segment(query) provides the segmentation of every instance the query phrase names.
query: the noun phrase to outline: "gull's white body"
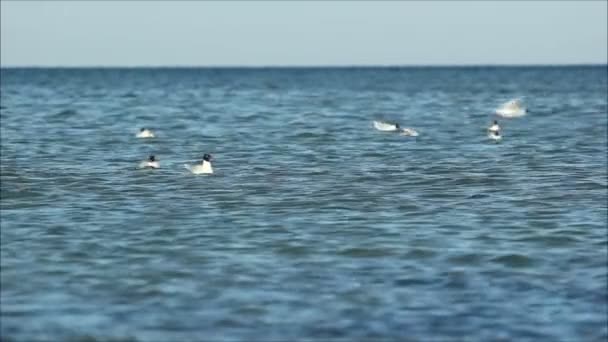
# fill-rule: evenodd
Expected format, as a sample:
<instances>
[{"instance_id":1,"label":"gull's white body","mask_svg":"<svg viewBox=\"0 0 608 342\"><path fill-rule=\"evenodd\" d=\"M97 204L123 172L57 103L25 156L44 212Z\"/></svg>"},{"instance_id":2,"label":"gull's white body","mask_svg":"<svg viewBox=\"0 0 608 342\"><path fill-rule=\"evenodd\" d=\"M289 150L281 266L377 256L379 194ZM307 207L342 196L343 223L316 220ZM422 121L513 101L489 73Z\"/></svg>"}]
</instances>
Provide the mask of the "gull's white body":
<instances>
[{"instance_id":1,"label":"gull's white body","mask_svg":"<svg viewBox=\"0 0 608 342\"><path fill-rule=\"evenodd\" d=\"M526 115L527 111L519 99L515 99L507 102L502 105L496 110L496 114L502 117L507 118L513 118L520 117Z\"/></svg>"},{"instance_id":2,"label":"gull's white body","mask_svg":"<svg viewBox=\"0 0 608 342\"><path fill-rule=\"evenodd\" d=\"M144 129L144 130L137 133L136 136L138 138L154 138L155 136L153 132L147 129Z\"/></svg>"},{"instance_id":3,"label":"gull's white body","mask_svg":"<svg viewBox=\"0 0 608 342\"><path fill-rule=\"evenodd\" d=\"M499 132L500 130L500 126L498 124L494 124L488 128L488 131L491 133L495 132Z\"/></svg>"},{"instance_id":4,"label":"gull's white body","mask_svg":"<svg viewBox=\"0 0 608 342\"><path fill-rule=\"evenodd\" d=\"M398 129L395 124L391 124L383 122L377 121L373 121L373 126L374 124L375 129L382 131L397 131Z\"/></svg>"},{"instance_id":5,"label":"gull's white body","mask_svg":"<svg viewBox=\"0 0 608 342\"><path fill-rule=\"evenodd\" d=\"M490 132L489 134L488 132L488 138L495 141L500 141L502 140L502 136L499 134L494 133Z\"/></svg>"},{"instance_id":6,"label":"gull's white body","mask_svg":"<svg viewBox=\"0 0 608 342\"><path fill-rule=\"evenodd\" d=\"M408 136L414 136L414 137L419 135L418 132L410 128L403 128L401 135Z\"/></svg>"},{"instance_id":7,"label":"gull's white body","mask_svg":"<svg viewBox=\"0 0 608 342\"><path fill-rule=\"evenodd\" d=\"M198 164L191 166L187 164L184 166L189 170L194 174L213 174L213 169L211 163L205 160L203 160L202 164Z\"/></svg>"},{"instance_id":8,"label":"gull's white body","mask_svg":"<svg viewBox=\"0 0 608 342\"><path fill-rule=\"evenodd\" d=\"M379 121L373 121L374 128L380 131L393 132L401 132L401 135L408 136L418 136L418 132L411 128L401 128L403 129L398 128L396 124L392 124Z\"/></svg>"},{"instance_id":9,"label":"gull's white body","mask_svg":"<svg viewBox=\"0 0 608 342\"><path fill-rule=\"evenodd\" d=\"M144 161L140 163L140 168L160 168L160 165L158 161Z\"/></svg>"}]
</instances>

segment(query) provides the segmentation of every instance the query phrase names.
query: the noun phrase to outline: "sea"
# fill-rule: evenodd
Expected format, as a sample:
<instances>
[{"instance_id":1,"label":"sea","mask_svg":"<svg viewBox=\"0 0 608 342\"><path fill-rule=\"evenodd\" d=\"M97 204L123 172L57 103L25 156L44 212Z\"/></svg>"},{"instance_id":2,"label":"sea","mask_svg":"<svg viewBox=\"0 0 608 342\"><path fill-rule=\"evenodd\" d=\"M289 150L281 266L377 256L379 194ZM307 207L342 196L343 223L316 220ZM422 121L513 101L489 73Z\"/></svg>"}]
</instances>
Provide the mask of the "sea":
<instances>
[{"instance_id":1,"label":"sea","mask_svg":"<svg viewBox=\"0 0 608 342\"><path fill-rule=\"evenodd\" d=\"M188 341L604 341L608 340L608 81L607 65L583 66L471 67L64 68L2 68L0 76L0 182L0 337L5 342ZM516 97L528 108L526 116L506 119L495 115L495 108ZM382 120L417 130L417 137L375 130L372 121ZM184 165L199 163L205 153L211 154L214 175L194 175ZM486 128L497 119L503 139L498 143L487 138ZM137 168L152 154L160 163L160 169ZM140 140L134 136L142 128L153 130L156 138Z\"/></svg>"}]
</instances>

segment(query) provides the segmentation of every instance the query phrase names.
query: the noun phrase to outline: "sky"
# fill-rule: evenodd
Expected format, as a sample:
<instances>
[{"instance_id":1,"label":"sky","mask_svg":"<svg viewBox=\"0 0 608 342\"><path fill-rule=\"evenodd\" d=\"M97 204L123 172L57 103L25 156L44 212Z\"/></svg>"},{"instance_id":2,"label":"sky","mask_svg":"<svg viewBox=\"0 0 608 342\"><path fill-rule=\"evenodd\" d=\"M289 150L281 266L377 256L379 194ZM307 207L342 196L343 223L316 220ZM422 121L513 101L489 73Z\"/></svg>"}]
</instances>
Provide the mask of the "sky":
<instances>
[{"instance_id":1,"label":"sky","mask_svg":"<svg viewBox=\"0 0 608 342\"><path fill-rule=\"evenodd\" d=\"M0 5L0 66L320 66L391 65L606 64L608 60L608 1L384 1L224 1L11 1L1 0Z\"/></svg>"}]
</instances>

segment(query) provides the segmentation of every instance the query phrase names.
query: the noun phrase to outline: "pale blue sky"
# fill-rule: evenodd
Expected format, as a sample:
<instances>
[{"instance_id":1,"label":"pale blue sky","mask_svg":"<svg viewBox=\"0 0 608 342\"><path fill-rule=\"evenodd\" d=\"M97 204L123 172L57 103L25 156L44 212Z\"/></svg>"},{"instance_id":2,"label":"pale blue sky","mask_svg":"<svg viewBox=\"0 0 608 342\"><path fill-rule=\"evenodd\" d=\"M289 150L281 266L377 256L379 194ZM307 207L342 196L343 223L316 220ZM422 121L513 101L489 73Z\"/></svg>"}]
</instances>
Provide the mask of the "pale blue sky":
<instances>
[{"instance_id":1,"label":"pale blue sky","mask_svg":"<svg viewBox=\"0 0 608 342\"><path fill-rule=\"evenodd\" d=\"M341 65L540 64L608 63L607 1L568 1L422 2L407 1L377 2L323 2L319 1L221 2L199 1L176 2L144 1L129 2L109 1L23 2L2 0L1 5L0 62L2 66L34 65L39 66L122 66L181 65L200 66Z\"/></svg>"}]
</instances>

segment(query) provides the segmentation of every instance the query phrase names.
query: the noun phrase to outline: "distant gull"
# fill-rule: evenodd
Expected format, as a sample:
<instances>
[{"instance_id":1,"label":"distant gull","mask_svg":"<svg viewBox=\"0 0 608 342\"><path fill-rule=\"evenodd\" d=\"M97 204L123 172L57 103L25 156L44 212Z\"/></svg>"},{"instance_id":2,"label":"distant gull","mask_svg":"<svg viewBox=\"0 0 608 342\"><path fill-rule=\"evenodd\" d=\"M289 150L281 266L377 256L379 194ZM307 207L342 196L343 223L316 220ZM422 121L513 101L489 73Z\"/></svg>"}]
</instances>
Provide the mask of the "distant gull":
<instances>
[{"instance_id":1,"label":"distant gull","mask_svg":"<svg viewBox=\"0 0 608 342\"><path fill-rule=\"evenodd\" d=\"M393 123L395 124L379 121L373 121L373 124L374 128L380 131L393 132L399 132L402 134L400 135L409 136L418 136L418 132L411 128L401 128L399 124L397 123Z\"/></svg>"},{"instance_id":2,"label":"distant gull","mask_svg":"<svg viewBox=\"0 0 608 342\"><path fill-rule=\"evenodd\" d=\"M160 168L160 164L159 163L156 159L154 155L150 155L147 161L143 161L139 164L140 168L153 168L155 169Z\"/></svg>"},{"instance_id":3,"label":"distant gull","mask_svg":"<svg viewBox=\"0 0 608 342\"><path fill-rule=\"evenodd\" d=\"M211 163L212 156L209 154L204 154L201 162L192 166L187 164L183 166L185 166L185 168L192 172L194 174L213 174L213 169Z\"/></svg>"},{"instance_id":4,"label":"distant gull","mask_svg":"<svg viewBox=\"0 0 608 342\"><path fill-rule=\"evenodd\" d=\"M488 138L492 140L497 141L497 142L502 140L502 137L499 131L489 131L488 134Z\"/></svg>"},{"instance_id":5,"label":"distant gull","mask_svg":"<svg viewBox=\"0 0 608 342\"><path fill-rule=\"evenodd\" d=\"M506 118L515 118L524 116L527 112L527 110L520 99L513 99L503 104L498 108L496 109L495 113L500 116Z\"/></svg>"},{"instance_id":6,"label":"distant gull","mask_svg":"<svg viewBox=\"0 0 608 342\"><path fill-rule=\"evenodd\" d=\"M500 132L500 126L498 124L497 120L494 120L493 124L489 127L488 128L488 132Z\"/></svg>"},{"instance_id":7,"label":"distant gull","mask_svg":"<svg viewBox=\"0 0 608 342\"><path fill-rule=\"evenodd\" d=\"M146 128L141 128L139 132L136 135L137 138L153 138L155 137L154 133L150 130Z\"/></svg>"}]
</instances>

